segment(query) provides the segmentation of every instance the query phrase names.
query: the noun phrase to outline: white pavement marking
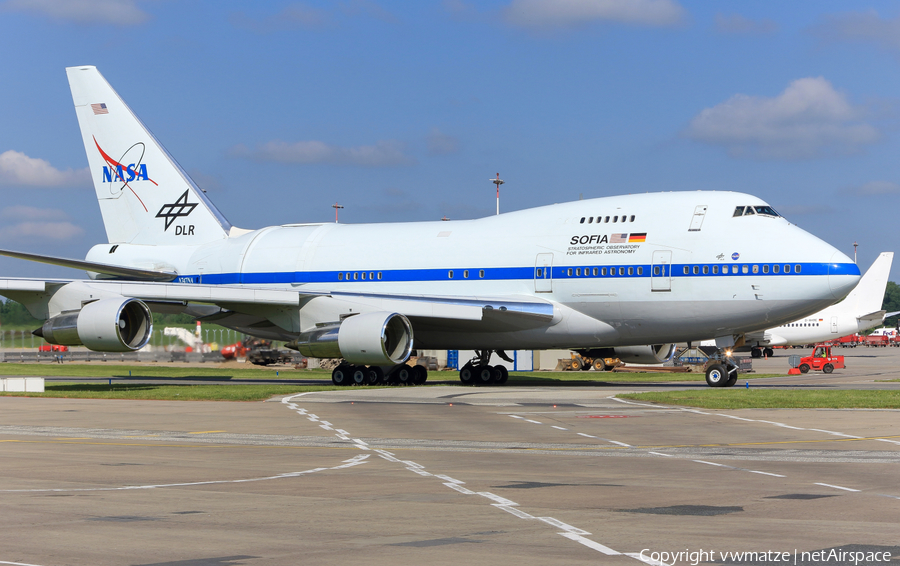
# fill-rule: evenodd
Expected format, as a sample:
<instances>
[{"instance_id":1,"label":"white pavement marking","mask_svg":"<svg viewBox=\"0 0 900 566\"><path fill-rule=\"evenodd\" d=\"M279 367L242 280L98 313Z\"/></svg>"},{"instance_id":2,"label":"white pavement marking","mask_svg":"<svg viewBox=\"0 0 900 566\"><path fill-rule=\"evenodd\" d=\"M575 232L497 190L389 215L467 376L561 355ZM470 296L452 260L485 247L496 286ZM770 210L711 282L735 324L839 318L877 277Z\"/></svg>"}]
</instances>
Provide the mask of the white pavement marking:
<instances>
[{"instance_id":1,"label":"white pavement marking","mask_svg":"<svg viewBox=\"0 0 900 566\"><path fill-rule=\"evenodd\" d=\"M818 485L852 492L860 492L861 490L850 488L834 485L824 483L820 483L816 482L815 485Z\"/></svg>"},{"instance_id":2,"label":"white pavement marking","mask_svg":"<svg viewBox=\"0 0 900 566\"><path fill-rule=\"evenodd\" d=\"M607 555L622 555L624 554L584 537L591 533L570 525L552 517L536 517L517 509L517 503L490 492L475 492L462 486L463 482L442 474L433 474L426 472L423 466L411 461L397 459L392 453L382 450L375 450L381 458L406 465L406 469L422 476L436 477L445 481L443 485L465 495L478 495L494 502L492 506L507 512L521 519L531 520L536 519L563 530L558 534L592 549ZM334 436L353 443L355 447L366 450L371 450L361 439L351 439L348 432L341 429L334 429L339 433ZM299 408L290 400L310 393L302 393L283 398L282 402L299 414L303 414ZM339 466L334 469L360 464L369 455L361 455L347 461L343 466ZM634 552L625 555L643 562L648 562ZM535 424L543 424L538 421L523 419ZM326 470L321 468L314 471ZM615 442L624 446L628 445ZM580 433L584 436L592 436Z\"/></svg>"},{"instance_id":3,"label":"white pavement marking","mask_svg":"<svg viewBox=\"0 0 900 566\"><path fill-rule=\"evenodd\" d=\"M568 429L559 426L551 425L551 429L552 428L560 430L567 431Z\"/></svg>"},{"instance_id":4,"label":"white pavement marking","mask_svg":"<svg viewBox=\"0 0 900 566\"><path fill-rule=\"evenodd\" d=\"M648 453L660 456L669 457L674 457L673 455L655 452L653 451L651 451Z\"/></svg>"},{"instance_id":5,"label":"white pavement marking","mask_svg":"<svg viewBox=\"0 0 900 566\"><path fill-rule=\"evenodd\" d=\"M579 432L579 433L576 434L583 436L584 437L592 438L596 438L598 437L588 434Z\"/></svg>"},{"instance_id":6,"label":"white pavement marking","mask_svg":"<svg viewBox=\"0 0 900 566\"><path fill-rule=\"evenodd\" d=\"M524 419L524 417L516 415L507 415L510 416L512 418L520 419Z\"/></svg>"},{"instance_id":7,"label":"white pavement marking","mask_svg":"<svg viewBox=\"0 0 900 566\"><path fill-rule=\"evenodd\" d=\"M10 565L21 566L38 566L38 565L23 563L16 562L0 561L0 564Z\"/></svg>"},{"instance_id":8,"label":"white pavement marking","mask_svg":"<svg viewBox=\"0 0 900 566\"><path fill-rule=\"evenodd\" d=\"M705 461L699 460L691 460L694 462L705 464L722 467L731 467L722 464Z\"/></svg>"},{"instance_id":9,"label":"white pavement marking","mask_svg":"<svg viewBox=\"0 0 900 566\"><path fill-rule=\"evenodd\" d=\"M154 489L172 487L182 487L236 483L246 483L291 478L324 471L343 469L363 464L368 455L359 455L347 460L343 460L344 464L328 468L317 468L296 472L292 472L265 477L230 480L215 480L166 484L162 484L93 488L57 488L0 490L3 493L70 492L122 491Z\"/></svg>"},{"instance_id":10,"label":"white pavement marking","mask_svg":"<svg viewBox=\"0 0 900 566\"><path fill-rule=\"evenodd\" d=\"M608 442L625 447L631 447L631 445L624 443L612 440L607 440L607 442Z\"/></svg>"},{"instance_id":11,"label":"white pavement marking","mask_svg":"<svg viewBox=\"0 0 900 566\"><path fill-rule=\"evenodd\" d=\"M780 477L783 478L787 476L773 473L771 473L761 471L751 470L746 470L752 473L776 477Z\"/></svg>"}]
</instances>

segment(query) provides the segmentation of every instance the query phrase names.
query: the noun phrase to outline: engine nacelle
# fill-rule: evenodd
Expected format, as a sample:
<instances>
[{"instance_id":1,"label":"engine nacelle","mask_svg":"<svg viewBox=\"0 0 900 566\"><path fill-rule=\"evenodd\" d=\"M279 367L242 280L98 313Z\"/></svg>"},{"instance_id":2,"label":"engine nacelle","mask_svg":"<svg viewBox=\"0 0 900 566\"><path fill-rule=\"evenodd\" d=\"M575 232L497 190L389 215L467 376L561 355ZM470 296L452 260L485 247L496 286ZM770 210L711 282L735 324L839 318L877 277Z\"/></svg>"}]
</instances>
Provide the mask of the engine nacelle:
<instances>
[{"instance_id":1,"label":"engine nacelle","mask_svg":"<svg viewBox=\"0 0 900 566\"><path fill-rule=\"evenodd\" d=\"M321 358L343 358L351 364L386 366L399 364L407 360L413 347L413 333L411 324L406 317L398 313L376 312L351 316L336 324L324 326L301 334L291 346L306 356Z\"/></svg>"},{"instance_id":2,"label":"engine nacelle","mask_svg":"<svg viewBox=\"0 0 900 566\"><path fill-rule=\"evenodd\" d=\"M658 345L626 346L622 347L593 349L585 351L579 351L580 355L595 358L617 358L625 362L641 364L659 364L670 360L675 352L676 344L660 344Z\"/></svg>"},{"instance_id":3,"label":"engine nacelle","mask_svg":"<svg viewBox=\"0 0 900 566\"><path fill-rule=\"evenodd\" d=\"M149 309L142 301L132 298L110 298L99 300L86 304L80 311L62 314L47 320L36 334L42 336L48 343L71 346L83 345L92 350L104 352L128 352L140 349L148 343L152 334L152 315Z\"/></svg>"}]
</instances>

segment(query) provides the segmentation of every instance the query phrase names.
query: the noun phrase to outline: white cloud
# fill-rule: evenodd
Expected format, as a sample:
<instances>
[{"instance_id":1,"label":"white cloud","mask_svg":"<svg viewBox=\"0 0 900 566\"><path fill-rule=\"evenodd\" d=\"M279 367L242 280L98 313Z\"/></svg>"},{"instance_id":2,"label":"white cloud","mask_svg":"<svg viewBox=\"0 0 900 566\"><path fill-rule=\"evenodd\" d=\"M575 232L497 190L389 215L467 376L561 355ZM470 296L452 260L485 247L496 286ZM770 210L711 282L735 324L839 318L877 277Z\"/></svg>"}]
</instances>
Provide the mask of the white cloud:
<instances>
[{"instance_id":1,"label":"white cloud","mask_svg":"<svg viewBox=\"0 0 900 566\"><path fill-rule=\"evenodd\" d=\"M431 129L426 138L429 153L436 155L443 155L455 153L459 151L459 140L452 136L443 133L436 127Z\"/></svg>"},{"instance_id":2,"label":"white cloud","mask_svg":"<svg viewBox=\"0 0 900 566\"><path fill-rule=\"evenodd\" d=\"M830 42L845 41L856 41L872 43L884 49L891 50L900 50L900 16L892 19L882 19L874 10L869 12L851 13L830 16L821 24L813 28L811 32L822 40Z\"/></svg>"},{"instance_id":3,"label":"white cloud","mask_svg":"<svg viewBox=\"0 0 900 566\"><path fill-rule=\"evenodd\" d=\"M243 13L232 14L230 20L233 25L259 33L264 33L299 28L314 29L324 27L332 21L329 14L323 10L299 2L288 5L279 12L273 15L259 19L255 18Z\"/></svg>"},{"instance_id":4,"label":"white cloud","mask_svg":"<svg viewBox=\"0 0 900 566\"><path fill-rule=\"evenodd\" d=\"M677 25L682 22L684 11L681 5L673 0L555 0L551 2L544 0L513 0L503 11L503 18L509 24L514 26L538 29L559 29L600 22L608 22L657 27Z\"/></svg>"},{"instance_id":5,"label":"white cloud","mask_svg":"<svg viewBox=\"0 0 900 566\"><path fill-rule=\"evenodd\" d=\"M68 187L78 185L90 185L90 176L87 168L77 170L67 169L63 171L56 169L48 161L38 158L32 158L21 152L9 150L0 154L0 186L62 187Z\"/></svg>"},{"instance_id":6,"label":"white cloud","mask_svg":"<svg viewBox=\"0 0 900 566\"><path fill-rule=\"evenodd\" d=\"M705 143L724 146L734 157L749 157L765 159L800 159L831 155L844 155L859 151L865 146L879 141L880 133L877 128L863 121L866 113L865 108L854 106L825 79L820 77L799 79L793 82L780 94L772 99L739 94L716 106L704 110L692 120L685 133L688 138Z\"/></svg>"},{"instance_id":7,"label":"white cloud","mask_svg":"<svg viewBox=\"0 0 900 566\"><path fill-rule=\"evenodd\" d=\"M888 181L871 181L859 186L848 187L844 189L844 192L861 196L872 196L895 195L900 194L900 184Z\"/></svg>"},{"instance_id":8,"label":"white cloud","mask_svg":"<svg viewBox=\"0 0 900 566\"><path fill-rule=\"evenodd\" d=\"M0 9L7 11L39 14L53 19L83 24L109 24L121 26L130 26L142 24L150 19L149 15L138 7L134 0L7 0L0 5Z\"/></svg>"},{"instance_id":9,"label":"white cloud","mask_svg":"<svg viewBox=\"0 0 900 566\"><path fill-rule=\"evenodd\" d=\"M238 146L232 149L231 154L238 157L244 157L259 161L299 164L315 164L348 165L368 167L401 166L415 164L415 159L405 154L402 143L392 140L377 141L375 145L348 147L336 146L320 141L313 140L291 143L276 141L269 142L252 151L244 146Z\"/></svg>"},{"instance_id":10,"label":"white cloud","mask_svg":"<svg viewBox=\"0 0 900 566\"><path fill-rule=\"evenodd\" d=\"M734 14L726 15L718 12L715 17L715 28L718 33L752 35L766 35L774 33L779 29L777 23L769 19L753 20L739 14Z\"/></svg>"},{"instance_id":11,"label":"white cloud","mask_svg":"<svg viewBox=\"0 0 900 566\"><path fill-rule=\"evenodd\" d=\"M14 224L0 226L0 238L4 241L38 239L43 240L62 241L82 236L85 232L82 228L68 221L68 215L61 209L44 209L28 206L11 206L0 210L0 218L19 221Z\"/></svg>"}]
</instances>

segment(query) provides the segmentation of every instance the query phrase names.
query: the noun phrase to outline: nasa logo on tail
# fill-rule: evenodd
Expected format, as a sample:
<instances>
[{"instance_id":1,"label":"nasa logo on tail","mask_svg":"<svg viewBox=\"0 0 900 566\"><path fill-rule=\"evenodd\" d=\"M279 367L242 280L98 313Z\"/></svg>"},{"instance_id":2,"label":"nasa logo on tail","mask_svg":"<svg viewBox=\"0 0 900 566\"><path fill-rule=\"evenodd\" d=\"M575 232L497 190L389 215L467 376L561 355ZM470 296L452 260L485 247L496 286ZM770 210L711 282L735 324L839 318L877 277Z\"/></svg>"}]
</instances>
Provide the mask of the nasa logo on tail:
<instances>
[{"instance_id":1,"label":"nasa logo on tail","mask_svg":"<svg viewBox=\"0 0 900 566\"><path fill-rule=\"evenodd\" d=\"M158 184L149 177L146 164L142 163L145 151L145 145L142 141L136 143L126 150L118 160L114 159L102 149L94 136L95 145L106 165L102 169L102 182L111 184L109 193L117 198L127 187L136 198L137 198L144 210L149 211L143 201L129 183L137 181L148 181L158 186ZM133 159L134 163L124 164Z\"/></svg>"},{"instance_id":2,"label":"nasa logo on tail","mask_svg":"<svg viewBox=\"0 0 900 566\"><path fill-rule=\"evenodd\" d=\"M169 204L164 204L155 217L165 219L165 226L164 231L167 231L172 224L179 218L189 216L198 205L200 203L189 203L188 200L189 189L184 192L175 203ZM194 235L194 225L177 225L175 231L175 235Z\"/></svg>"}]
</instances>

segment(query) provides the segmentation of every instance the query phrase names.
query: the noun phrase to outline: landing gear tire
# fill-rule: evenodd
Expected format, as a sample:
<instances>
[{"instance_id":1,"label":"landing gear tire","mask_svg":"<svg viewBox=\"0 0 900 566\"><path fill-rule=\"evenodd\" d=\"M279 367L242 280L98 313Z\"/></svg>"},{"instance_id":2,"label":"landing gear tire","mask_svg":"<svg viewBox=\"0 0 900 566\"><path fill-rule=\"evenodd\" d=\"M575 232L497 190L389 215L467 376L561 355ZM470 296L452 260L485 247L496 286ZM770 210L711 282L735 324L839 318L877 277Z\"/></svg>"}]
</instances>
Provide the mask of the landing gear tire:
<instances>
[{"instance_id":1,"label":"landing gear tire","mask_svg":"<svg viewBox=\"0 0 900 566\"><path fill-rule=\"evenodd\" d=\"M472 365L467 363L460 369L459 374L460 380L463 384L468 385L472 384L474 380L474 371Z\"/></svg>"},{"instance_id":2,"label":"landing gear tire","mask_svg":"<svg viewBox=\"0 0 900 566\"><path fill-rule=\"evenodd\" d=\"M774 354L774 350L771 348L765 348L764 351L765 356L768 357L772 357Z\"/></svg>"},{"instance_id":3,"label":"landing gear tire","mask_svg":"<svg viewBox=\"0 0 900 566\"><path fill-rule=\"evenodd\" d=\"M809 372L810 368L811 367L807 364L801 364L798 369L799 369L802 374L805 374Z\"/></svg>"},{"instance_id":4,"label":"landing gear tire","mask_svg":"<svg viewBox=\"0 0 900 566\"><path fill-rule=\"evenodd\" d=\"M405 364L401 364L395 368L393 375L394 379L401 385L408 385L413 383L413 368Z\"/></svg>"},{"instance_id":5,"label":"landing gear tire","mask_svg":"<svg viewBox=\"0 0 900 566\"><path fill-rule=\"evenodd\" d=\"M506 367L498 364L495 368L500 374L500 376L496 383L501 384L505 384L507 381L509 376L508 371Z\"/></svg>"},{"instance_id":6,"label":"landing gear tire","mask_svg":"<svg viewBox=\"0 0 900 566\"><path fill-rule=\"evenodd\" d=\"M706 382L711 387L721 387L725 385L729 379L727 371L724 365L720 364L711 364L706 371Z\"/></svg>"},{"instance_id":7,"label":"landing gear tire","mask_svg":"<svg viewBox=\"0 0 900 566\"><path fill-rule=\"evenodd\" d=\"M366 384L368 371L365 366L352 366L350 374L351 374L351 382L355 385L361 386Z\"/></svg>"},{"instance_id":8,"label":"landing gear tire","mask_svg":"<svg viewBox=\"0 0 900 566\"><path fill-rule=\"evenodd\" d=\"M737 381L738 377L736 370L731 376L725 383L722 387L731 387L735 385Z\"/></svg>"},{"instance_id":9,"label":"landing gear tire","mask_svg":"<svg viewBox=\"0 0 900 566\"><path fill-rule=\"evenodd\" d=\"M824 373L829 374L833 372L834 368L835 367L831 364L825 364L822 369Z\"/></svg>"},{"instance_id":10,"label":"landing gear tire","mask_svg":"<svg viewBox=\"0 0 900 566\"><path fill-rule=\"evenodd\" d=\"M751 351L751 357L754 358L760 358L764 355L762 349L758 348L752 348Z\"/></svg>"},{"instance_id":11,"label":"landing gear tire","mask_svg":"<svg viewBox=\"0 0 900 566\"><path fill-rule=\"evenodd\" d=\"M417 365L412 368L413 370L413 381L415 385L421 385L427 382L428 369L421 365Z\"/></svg>"},{"instance_id":12,"label":"landing gear tire","mask_svg":"<svg viewBox=\"0 0 900 566\"><path fill-rule=\"evenodd\" d=\"M351 366L343 364L341 364L334 369L332 373L332 381L334 385L339 386L345 386L349 385L350 381L350 370Z\"/></svg>"},{"instance_id":13,"label":"landing gear tire","mask_svg":"<svg viewBox=\"0 0 900 566\"><path fill-rule=\"evenodd\" d=\"M476 373L476 380L479 385L487 385L499 379L499 372L490 366L478 366Z\"/></svg>"},{"instance_id":14,"label":"landing gear tire","mask_svg":"<svg viewBox=\"0 0 900 566\"><path fill-rule=\"evenodd\" d=\"M368 370L366 378L366 385L377 385L383 383L385 380L385 376L384 372L382 368L378 366L371 366Z\"/></svg>"}]
</instances>

